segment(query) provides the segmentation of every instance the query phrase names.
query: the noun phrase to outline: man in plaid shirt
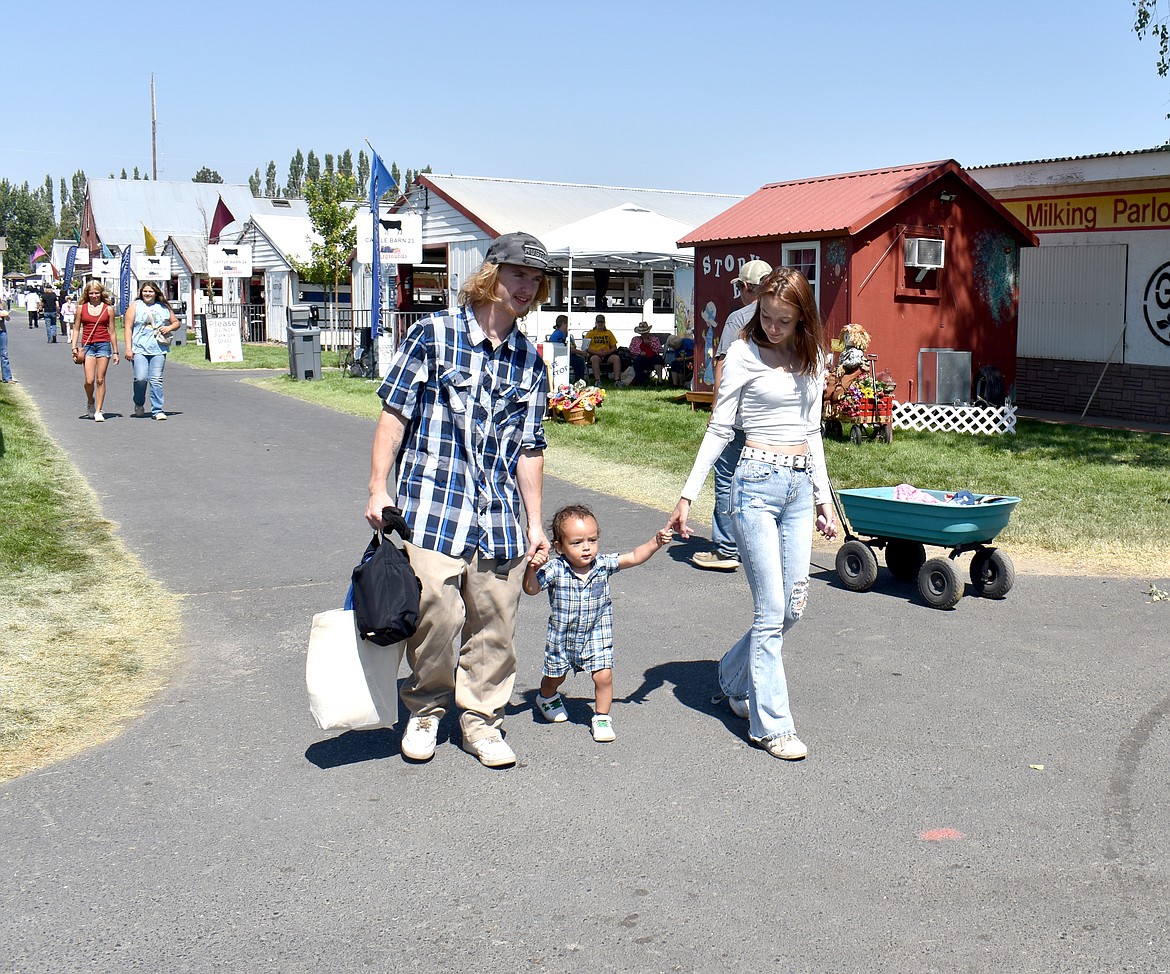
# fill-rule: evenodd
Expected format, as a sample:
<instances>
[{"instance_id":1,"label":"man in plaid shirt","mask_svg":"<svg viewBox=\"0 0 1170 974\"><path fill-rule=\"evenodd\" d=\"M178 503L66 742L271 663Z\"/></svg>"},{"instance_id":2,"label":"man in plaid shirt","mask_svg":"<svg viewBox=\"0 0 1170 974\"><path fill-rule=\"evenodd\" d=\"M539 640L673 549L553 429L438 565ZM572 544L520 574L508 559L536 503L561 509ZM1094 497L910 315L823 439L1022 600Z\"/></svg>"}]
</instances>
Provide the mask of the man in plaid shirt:
<instances>
[{"instance_id":1,"label":"man in plaid shirt","mask_svg":"<svg viewBox=\"0 0 1170 974\"><path fill-rule=\"evenodd\" d=\"M406 551L422 585L420 624L406 646L411 675L402 687L402 700L411 713L400 747L405 758L424 762L434 755L439 723L453 699L461 714L463 746L489 768L515 764L515 754L502 737L502 718L516 678L515 624L525 564L550 548L541 523L544 435L542 421L547 409L547 372L535 348L516 326L516 321L548 299L547 251L534 236L513 232L494 240L480 269L460 288L458 309L426 317L410 330L378 391L384 405L374 436L366 520L377 529L384 506L399 505L413 535ZM387 491L387 480L397 467L395 496Z\"/></svg>"}]
</instances>

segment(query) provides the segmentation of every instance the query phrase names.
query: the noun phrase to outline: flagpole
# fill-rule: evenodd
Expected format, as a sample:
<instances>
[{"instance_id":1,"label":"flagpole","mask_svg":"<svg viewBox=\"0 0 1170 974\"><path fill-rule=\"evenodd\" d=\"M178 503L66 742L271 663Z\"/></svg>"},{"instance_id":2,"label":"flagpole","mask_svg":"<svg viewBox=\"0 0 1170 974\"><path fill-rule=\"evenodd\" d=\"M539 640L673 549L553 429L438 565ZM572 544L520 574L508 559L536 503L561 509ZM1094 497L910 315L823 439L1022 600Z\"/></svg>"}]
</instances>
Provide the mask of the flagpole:
<instances>
[{"instance_id":1,"label":"flagpole","mask_svg":"<svg viewBox=\"0 0 1170 974\"><path fill-rule=\"evenodd\" d=\"M158 177L157 172L156 128L156 107L155 96L154 75L152 72L150 81L151 93L151 118L152 140L152 179L157 182Z\"/></svg>"}]
</instances>

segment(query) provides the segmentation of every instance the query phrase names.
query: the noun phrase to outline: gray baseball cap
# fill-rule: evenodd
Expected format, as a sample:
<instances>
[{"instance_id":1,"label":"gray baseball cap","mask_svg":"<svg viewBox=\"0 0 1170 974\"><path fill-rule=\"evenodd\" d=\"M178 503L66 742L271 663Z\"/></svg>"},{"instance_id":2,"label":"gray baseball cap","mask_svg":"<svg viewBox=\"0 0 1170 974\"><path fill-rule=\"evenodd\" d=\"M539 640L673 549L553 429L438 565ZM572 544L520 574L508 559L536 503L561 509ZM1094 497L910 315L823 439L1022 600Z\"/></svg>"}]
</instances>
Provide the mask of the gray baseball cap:
<instances>
[{"instance_id":1,"label":"gray baseball cap","mask_svg":"<svg viewBox=\"0 0 1170 974\"><path fill-rule=\"evenodd\" d=\"M536 268L544 271L548 270L549 260L547 250L539 240L530 234L522 232L515 232L500 236L490 245L484 261L496 264L509 264Z\"/></svg>"}]
</instances>

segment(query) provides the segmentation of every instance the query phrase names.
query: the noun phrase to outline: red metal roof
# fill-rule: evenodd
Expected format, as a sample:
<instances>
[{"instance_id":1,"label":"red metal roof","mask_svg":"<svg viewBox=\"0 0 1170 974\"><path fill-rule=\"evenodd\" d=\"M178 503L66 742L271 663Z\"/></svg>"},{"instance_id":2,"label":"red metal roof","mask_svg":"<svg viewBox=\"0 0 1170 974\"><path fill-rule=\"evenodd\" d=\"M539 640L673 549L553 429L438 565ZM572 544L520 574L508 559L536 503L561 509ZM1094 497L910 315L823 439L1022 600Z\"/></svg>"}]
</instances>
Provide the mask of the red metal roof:
<instances>
[{"instance_id":1,"label":"red metal roof","mask_svg":"<svg viewBox=\"0 0 1170 974\"><path fill-rule=\"evenodd\" d=\"M769 184L700 226L679 241L679 246L694 246L719 242L801 235L857 232L931 182L950 172L956 173L990 201L991 197L969 178L952 159L912 165Z\"/></svg>"}]
</instances>

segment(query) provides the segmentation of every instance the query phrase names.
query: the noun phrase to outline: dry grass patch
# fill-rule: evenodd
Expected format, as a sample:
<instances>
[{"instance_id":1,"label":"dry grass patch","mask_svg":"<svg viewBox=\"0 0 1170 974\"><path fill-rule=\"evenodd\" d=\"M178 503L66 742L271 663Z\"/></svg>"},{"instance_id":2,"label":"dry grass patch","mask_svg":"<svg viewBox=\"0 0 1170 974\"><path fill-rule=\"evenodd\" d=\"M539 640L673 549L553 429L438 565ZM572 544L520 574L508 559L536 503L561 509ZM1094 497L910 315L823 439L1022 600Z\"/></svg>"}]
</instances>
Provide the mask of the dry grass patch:
<instances>
[{"instance_id":1,"label":"dry grass patch","mask_svg":"<svg viewBox=\"0 0 1170 974\"><path fill-rule=\"evenodd\" d=\"M9 385L2 390L4 452L0 459L0 487L5 499L5 516L0 524L0 575L5 579L0 598L0 781L51 764L114 737L143 707L164 682L179 634L179 600L154 581L115 536L113 524L102 518L96 496L46 432L32 401Z\"/></svg>"}]
</instances>

